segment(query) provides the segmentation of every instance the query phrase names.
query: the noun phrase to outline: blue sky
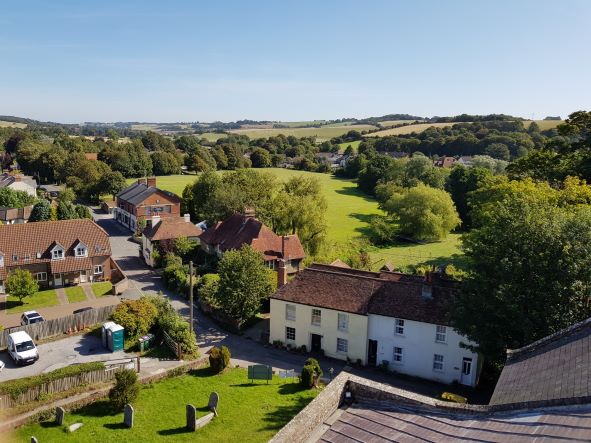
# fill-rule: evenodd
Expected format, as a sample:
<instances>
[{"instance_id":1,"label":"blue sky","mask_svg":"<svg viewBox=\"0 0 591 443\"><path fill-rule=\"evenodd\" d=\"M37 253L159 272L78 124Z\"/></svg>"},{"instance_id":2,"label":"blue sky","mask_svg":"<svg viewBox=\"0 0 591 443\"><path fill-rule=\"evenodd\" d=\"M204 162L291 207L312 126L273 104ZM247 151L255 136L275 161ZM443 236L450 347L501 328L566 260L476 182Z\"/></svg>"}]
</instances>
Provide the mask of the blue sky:
<instances>
[{"instance_id":1,"label":"blue sky","mask_svg":"<svg viewBox=\"0 0 591 443\"><path fill-rule=\"evenodd\" d=\"M262 1L24 1L3 4L0 14L0 114L64 122L103 121L229 121L239 119L298 120L377 116L389 113L411 113L419 116L500 113L539 118L591 108L591 0L533 1Z\"/></svg>"}]
</instances>

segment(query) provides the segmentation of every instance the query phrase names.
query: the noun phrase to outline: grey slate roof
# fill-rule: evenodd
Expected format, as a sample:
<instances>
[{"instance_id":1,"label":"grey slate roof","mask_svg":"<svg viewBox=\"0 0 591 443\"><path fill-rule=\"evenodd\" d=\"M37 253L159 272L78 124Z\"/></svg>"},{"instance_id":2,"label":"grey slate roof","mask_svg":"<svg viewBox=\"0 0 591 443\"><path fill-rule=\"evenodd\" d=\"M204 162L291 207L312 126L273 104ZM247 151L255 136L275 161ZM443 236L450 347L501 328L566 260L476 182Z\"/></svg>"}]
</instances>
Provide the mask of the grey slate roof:
<instances>
[{"instance_id":1,"label":"grey slate roof","mask_svg":"<svg viewBox=\"0 0 591 443\"><path fill-rule=\"evenodd\" d=\"M142 183L138 183L136 182L121 191L117 194L117 198L119 198L128 202L133 205L136 205L144 201L145 199L158 191L158 189L154 187L149 187Z\"/></svg>"},{"instance_id":2,"label":"grey slate roof","mask_svg":"<svg viewBox=\"0 0 591 443\"><path fill-rule=\"evenodd\" d=\"M495 388L490 404L494 405L538 402L548 404L581 403L591 403L591 318L520 349L509 351L507 361Z\"/></svg>"}]
</instances>

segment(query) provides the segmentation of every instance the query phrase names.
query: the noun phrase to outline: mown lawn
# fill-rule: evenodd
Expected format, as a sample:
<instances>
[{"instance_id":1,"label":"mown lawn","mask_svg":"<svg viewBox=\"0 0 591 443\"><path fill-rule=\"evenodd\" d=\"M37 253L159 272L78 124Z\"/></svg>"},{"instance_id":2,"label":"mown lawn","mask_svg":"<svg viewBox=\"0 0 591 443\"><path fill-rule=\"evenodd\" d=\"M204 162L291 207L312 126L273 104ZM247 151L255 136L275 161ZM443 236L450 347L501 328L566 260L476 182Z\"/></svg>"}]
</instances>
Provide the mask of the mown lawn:
<instances>
[{"instance_id":1,"label":"mown lawn","mask_svg":"<svg viewBox=\"0 0 591 443\"><path fill-rule=\"evenodd\" d=\"M359 191L355 182L351 180L337 178L329 174L317 173L279 168L265 168L258 171L274 174L279 180L284 181L296 175L313 176L319 180L328 204L327 215L328 228L327 239L329 244L337 246L347 244L352 240L360 239L368 234L369 224L372 215L382 213L374 199ZM396 266L414 265L426 262L436 264L443 264L461 261L460 236L456 234L450 234L444 241L420 245L404 243L394 246L382 248L372 247L370 251L372 262L372 268L379 269L385 262L389 262ZM185 186L197 178L193 175L175 175L171 176L159 176L156 181L159 187L181 195Z\"/></svg>"},{"instance_id":2,"label":"mown lawn","mask_svg":"<svg viewBox=\"0 0 591 443\"><path fill-rule=\"evenodd\" d=\"M68 287L64 288L64 290L69 302L72 303L78 302L86 300L86 296L82 287L78 286L70 286L72 287Z\"/></svg>"},{"instance_id":3,"label":"mown lawn","mask_svg":"<svg viewBox=\"0 0 591 443\"><path fill-rule=\"evenodd\" d=\"M97 298L111 294L112 287L112 283L110 282L99 282L91 284L91 287L94 294Z\"/></svg>"},{"instance_id":4,"label":"mown lawn","mask_svg":"<svg viewBox=\"0 0 591 443\"><path fill-rule=\"evenodd\" d=\"M21 304L17 297L8 295L6 299L6 309L7 313L18 313L30 310L46 307L54 306L59 304L58 298L55 290L50 289L48 290L43 290L23 299L23 304Z\"/></svg>"},{"instance_id":5,"label":"mown lawn","mask_svg":"<svg viewBox=\"0 0 591 443\"><path fill-rule=\"evenodd\" d=\"M298 384L282 381L276 377L269 384L259 381L254 384L248 382L246 369L231 369L220 375L211 375L209 368L203 368L186 375L161 381L144 387L134 405L135 413L133 429L123 428L123 413L110 411L107 401L100 401L71 413L66 413L65 426L78 422L85 424L74 433L66 433L63 427L55 426L51 421L26 426L17 430L14 441L29 442L32 435L42 442L140 442L145 443L158 441L173 442L230 442L237 441L243 443L266 442L317 395L317 390L301 390ZM212 391L219 393L218 417L205 427L193 433L186 430L185 411L186 404L192 404L197 408L198 418L206 414L209 396Z\"/></svg>"}]
</instances>

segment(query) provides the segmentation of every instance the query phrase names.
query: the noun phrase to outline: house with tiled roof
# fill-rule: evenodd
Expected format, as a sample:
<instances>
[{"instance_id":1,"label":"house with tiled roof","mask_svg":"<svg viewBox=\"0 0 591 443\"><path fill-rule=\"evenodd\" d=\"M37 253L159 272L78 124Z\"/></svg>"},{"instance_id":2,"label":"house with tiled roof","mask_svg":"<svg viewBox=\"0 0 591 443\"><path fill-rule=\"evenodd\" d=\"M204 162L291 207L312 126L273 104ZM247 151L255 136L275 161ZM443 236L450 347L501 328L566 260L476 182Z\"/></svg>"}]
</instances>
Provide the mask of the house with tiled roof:
<instances>
[{"instance_id":1,"label":"house with tiled roof","mask_svg":"<svg viewBox=\"0 0 591 443\"><path fill-rule=\"evenodd\" d=\"M344 268L340 266L314 264L298 274L294 279L271 296L270 342L279 341L294 347L323 353L327 356L343 360L360 361L363 365L387 367L397 372L445 383L456 382L475 387L480 366L479 356L463 345L474 345L450 326L450 310L457 284L436 273L430 273L425 277L385 271L375 272Z\"/></svg>"},{"instance_id":2,"label":"house with tiled roof","mask_svg":"<svg viewBox=\"0 0 591 443\"><path fill-rule=\"evenodd\" d=\"M218 222L215 226L205 231L200 237L202 249L209 254L216 254L220 259L225 251L239 249L245 244L262 253L266 264L270 269L277 270L281 267L281 274L296 274L300 269L301 263L305 256L303 247L297 235L279 236L255 217L253 211L245 211L245 214L235 213L222 222ZM279 275L280 284L287 282L286 275Z\"/></svg>"},{"instance_id":3,"label":"house with tiled roof","mask_svg":"<svg viewBox=\"0 0 591 443\"><path fill-rule=\"evenodd\" d=\"M42 287L55 287L95 281L110 280L115 266L111 258L111 251L108 234L92 220L87 219L40 222L0 226L0 292L4 293L4 282L12 270L20 268L30 271Z\"/></svg>"},{"instance_id":4,"label":"house with tiled roof","mask_svg":"<svg viewBox=\"0 0 591 443\"><path fill-rule=\"evenodd\" d=\"M29 205L21 208L3 207L0 207L0 222L3 224L19 224L28 222L32 211L33 205Z\"/></svg>"},{"instance_id":5,"label":"house with tiled roof","mask_svg":"<svg viewBox=\"0 0 591 443\"><path fill-rule=\"evenodd\" d=\"M118 222L133 231L137 230L138 222L141 218L146 221L146 226L151 226L153 217L160 219L169 217L177 219L180 215L180 199L176 194L156 188L156 177L150 177L146 179L139 178L136 182L119 192L116 197L116 207L114 208L113 215Z\"/></svg>"},{"instance_id":6,"label":"house with tiled roof","mask_svg":"<svg viewBox=\"0 0 591 443\"><path fill-rule=\"evenodd\" d=\"M152 220L152 226L146 228L142 234L142 249L144 259L149 266L153 267L156 265L155 260L155 253L160 251L161 244L164 242L172 242L179 238L184 237L191 241L200 242L199 236L203 233L202 229L191 223L189 214L185 214L184 217L157 219L155 216Z\"/></svg>"}]
</instances>

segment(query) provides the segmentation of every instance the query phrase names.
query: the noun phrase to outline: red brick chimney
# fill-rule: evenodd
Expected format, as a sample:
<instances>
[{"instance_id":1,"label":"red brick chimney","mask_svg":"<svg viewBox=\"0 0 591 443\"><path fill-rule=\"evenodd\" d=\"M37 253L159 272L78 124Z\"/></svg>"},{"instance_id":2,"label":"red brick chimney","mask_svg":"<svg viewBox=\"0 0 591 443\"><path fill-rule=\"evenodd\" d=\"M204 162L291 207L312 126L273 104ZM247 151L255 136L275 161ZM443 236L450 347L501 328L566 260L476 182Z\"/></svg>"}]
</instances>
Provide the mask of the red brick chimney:
<instances>
[{"instance_id":1,"label":"red brick chimney","mask_svg":"<svg viewBox=\"0 0 591 443\"><path fill-rule=\"evenodd\" d=\"M155 176L147 178L147 186L150 187L156 187L156 177Z\"/></svg>"},{"instance_id":2,"label":"red brick chimney","mask_svg":"<svg viewBox=\"0 0 591 443\"><path fill-rule=\"evenodd\" d=\"M283 258L278 260L277 275L277 284L278 288L280 288L286 284L288 280L288 276L286 262Z\"/></svg>"},{"instance_id":3,"label":"red brick chimney","mask_svg":"<svg viewBox=\"0 0 591 443\"><path fill-rule=\"evenodd\" d=\"M243 214L246 218L255 218L256 212L254 208L252 207L244 207Z\"/></svg>"}]
</instances>

